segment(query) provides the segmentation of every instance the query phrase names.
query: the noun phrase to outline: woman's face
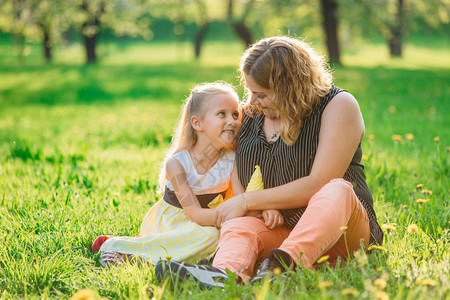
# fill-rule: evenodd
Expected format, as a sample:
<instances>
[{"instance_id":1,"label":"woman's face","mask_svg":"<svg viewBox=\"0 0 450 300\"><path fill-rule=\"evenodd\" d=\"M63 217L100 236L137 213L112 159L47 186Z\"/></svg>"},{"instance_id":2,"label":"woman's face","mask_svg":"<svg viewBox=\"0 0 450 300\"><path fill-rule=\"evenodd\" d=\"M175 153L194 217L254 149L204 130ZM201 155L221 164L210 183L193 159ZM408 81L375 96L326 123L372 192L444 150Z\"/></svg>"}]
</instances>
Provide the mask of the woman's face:
<instances>
[{"instance_id":1,"label":"woman's face","mask_svg":"<svg viewBox=\"0 0 450 300\"><path fill-rule=\"evenodd\" d=\"M250 104L256 106L261 109L265 116L269 118L275 118L278 116L278 112L271 102L274 97L274 90L266 89L257 84L251 75L244 75L245 80L245 84L250 93Z\"/></svg>"}]
</instances>

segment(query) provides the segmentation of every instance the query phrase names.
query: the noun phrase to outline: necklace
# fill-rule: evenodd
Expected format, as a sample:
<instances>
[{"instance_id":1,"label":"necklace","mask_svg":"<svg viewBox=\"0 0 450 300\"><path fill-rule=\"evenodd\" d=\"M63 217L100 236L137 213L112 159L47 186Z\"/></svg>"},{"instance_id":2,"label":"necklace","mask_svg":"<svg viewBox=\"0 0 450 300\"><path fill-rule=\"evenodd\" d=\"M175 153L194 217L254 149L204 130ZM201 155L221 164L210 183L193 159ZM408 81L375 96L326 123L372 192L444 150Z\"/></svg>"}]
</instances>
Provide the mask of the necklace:
<instances>
[{"instance_id":1,"label":"necklace","mask_svg":"<svg viewBox=\"0 0 450 300\"><path fill-rule=\"evenodd\" d=\"M275 142L279 135L280 131L281 130L276 130L275 123L276 122L272 120L274 132L270 138L270 142L268 143L272 143L271 144Z\"/></svg>"}]
</instances>

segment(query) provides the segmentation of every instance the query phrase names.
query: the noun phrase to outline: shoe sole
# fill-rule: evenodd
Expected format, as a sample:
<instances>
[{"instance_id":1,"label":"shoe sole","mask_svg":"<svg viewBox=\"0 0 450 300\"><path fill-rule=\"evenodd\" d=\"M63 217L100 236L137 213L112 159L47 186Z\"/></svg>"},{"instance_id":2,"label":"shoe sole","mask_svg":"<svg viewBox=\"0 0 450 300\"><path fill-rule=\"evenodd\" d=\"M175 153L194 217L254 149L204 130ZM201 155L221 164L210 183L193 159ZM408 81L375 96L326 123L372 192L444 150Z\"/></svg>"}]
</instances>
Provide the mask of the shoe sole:
<instances>
[{"instance_id":1,"label":"shoe sole","mask_svg":"<svg viewBox=\"0 0 450 300\"><path fill-rule=\"evenodd\" d=\"M178 279L178 282L182 282L188 279L192 279L202 287L209 289L216 288L222 288L225 286L220 282L216 282L216 286L202 281L194 276L183 263L173 262L174 261L167 262L162 262L157 264L155 268L155 275L158 282L161 283L169 276L174 279Z\"/></svg>"}]
</instances>

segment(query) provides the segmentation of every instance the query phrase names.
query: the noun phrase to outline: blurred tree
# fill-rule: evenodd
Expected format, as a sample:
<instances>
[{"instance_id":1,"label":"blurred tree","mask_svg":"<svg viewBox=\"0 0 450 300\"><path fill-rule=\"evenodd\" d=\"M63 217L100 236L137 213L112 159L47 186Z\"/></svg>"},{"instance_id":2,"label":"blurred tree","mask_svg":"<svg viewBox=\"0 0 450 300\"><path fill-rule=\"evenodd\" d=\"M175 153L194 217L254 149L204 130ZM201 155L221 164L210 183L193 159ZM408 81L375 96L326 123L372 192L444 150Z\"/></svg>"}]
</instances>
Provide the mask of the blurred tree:
<instances>
[{"instance_id":1,"label":"blurred tree","mask_svg":"<svg viewBox=\"0 0 450 300\"><path fill-rule=\"evenodd\" d=\"M228 0L228 4L227 17L228 21L239 37L245 43L246 47L253 43L253 35L251 30L246 24L246 20L253 8L255 0L249 0L244 4L243 12L239 18L235 17L234 8L234 0Z\"/></svg>"},{"instance_id":2,"label":"blurred tree","mask_svg":"<svg viewBox=\"0 0 450 300\"><path fill-rule=\"evenodd\" d=\"M448 26L449 22L450 8L447 0L339 0L341 6L347 9L341 13L342 18L348 27L354 34L358 34L364 36L372 36L375 32L381 34L388 44L391 57L400 57L403 53L403 43L405 38L411 29L420 26L425 25L436 30L441 26ZM350 11L353 13L346 13Z\"/></svg>"},{"instance_id":3,"label":"blurred tree","mask_svg":"<svg viewBox=\"0 0 450 300\"><path fill-rule=\"evenodd\" d=\"M47 62L51 62L52 56L51 48L60 37L60 33L68 28L65 2L60 0L51 1L47 0L4 0L0 2L0 29L6 32L10 32L14 35L19 47L19 56L22 57L24 49L24 44L25 40L38 41L42 41L44 56Z\"/></svg>"},{"instance_id":4,"label":"blurred tree","mask_svg":"<svg viewBox=\"0 0 450 300\"><path fill-rule=\"evenodd\" d=\"M339 41L338 34L338 15L337 13L338 9L338 5L337 0L321 0L321 4L322 12L323 22L322 22L325 35L325 40L327 48L329 60L332 63L337 64L341 64L340 59Z\"/></svg>"},{"instance_id":5,"label":"blurred tree","mask_svg":"<svg viewBox=\"0 0 450 300\"><path fill-rule=\"evenodd\" d=\"M126 35L135 36L140 35L146 38L151 38L150 21L148 17L148 9L145 0L117 0L111 1L101 0L0 0L0 30L12 33L19 47L19 55L23 54L25 40L35 41L42 40L44 57L47 61L51 61L52 57L51 49L54 44L61 41L63 35L71 26L82 33L86 51L86 59L89 64L97 60L96 47L98 35L102 29L109 28L118 36Z\"/></svg>"},{"instance_id":6,"label":"blurred tree","mask_svg":"<svg viewBox=\"0 0 450 300\"><path fill-rule=\"evenodd\" d=\"M133 37L141 36L148 39L152 38L153 35L150 26L151 21L148 13L149 9L149 2L142 0L116 0L112 1L104 0L70 0L75 2L79 8L79 12L78 17L74 18L75 26L80 27L82 34L85 47L87 63L95 63L97 59L96 49L98 36L102 29L111 29L116 36L123 36L125 35Z\"/></svg>"}]
</instances>

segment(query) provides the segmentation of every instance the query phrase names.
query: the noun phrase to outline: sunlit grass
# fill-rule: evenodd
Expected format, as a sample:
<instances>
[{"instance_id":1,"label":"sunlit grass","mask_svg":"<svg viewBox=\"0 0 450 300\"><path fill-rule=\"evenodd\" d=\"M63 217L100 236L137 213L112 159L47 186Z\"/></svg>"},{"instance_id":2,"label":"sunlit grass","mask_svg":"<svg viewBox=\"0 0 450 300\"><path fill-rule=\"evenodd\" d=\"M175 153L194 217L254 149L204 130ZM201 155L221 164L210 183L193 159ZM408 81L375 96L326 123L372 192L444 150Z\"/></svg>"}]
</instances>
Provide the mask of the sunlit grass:
<instances>
[{"instance_id":1,"label":"sunlit grass","mask_svg":"<svg viewBox=\"0 0 450 300\"><path fill-rule=\"evenodd\" d=\"M219 290L202 291L192 282L176 285L157 285L153 277L153 268L129 265L108 270L102 269L88 249L98 234L136 235L143 216L150 206L162 196L156 192L159 164L170 141L173 127L183 101L194 84L222 79L237 85L236 70L243 49L239 43L207 43L200 61L192 61L192 45L185 43L135 44L99 46L101 57L98 65L85 67L81 50L75 46L57 52L54 66L41 62L39 46L30 45L30 54L21 65L6 44L0 45L0 217L0 298L67 298L86 287L99 297L122 298L190 299L195 298L288 299L292 298L345 299L352 297L367 299L443 299L449 298L449 182L449 105L450 58L442 47L431 49L407 45L404 59L389 59L385 46L369 45L343 55L345 67L334 68L336 84L352 93L358 100L365 119L366 135L362 143L366 176L372 191L380 224L386 224L384 247L367 254L359 252L353 260L336 269L326 262L314 269L283 276L273 284L251 287L228 283L223 292Z\"/></svg>"}]
</instances>

